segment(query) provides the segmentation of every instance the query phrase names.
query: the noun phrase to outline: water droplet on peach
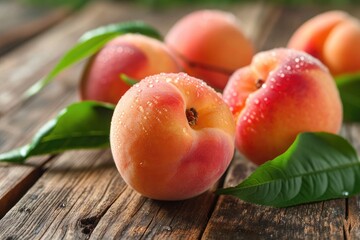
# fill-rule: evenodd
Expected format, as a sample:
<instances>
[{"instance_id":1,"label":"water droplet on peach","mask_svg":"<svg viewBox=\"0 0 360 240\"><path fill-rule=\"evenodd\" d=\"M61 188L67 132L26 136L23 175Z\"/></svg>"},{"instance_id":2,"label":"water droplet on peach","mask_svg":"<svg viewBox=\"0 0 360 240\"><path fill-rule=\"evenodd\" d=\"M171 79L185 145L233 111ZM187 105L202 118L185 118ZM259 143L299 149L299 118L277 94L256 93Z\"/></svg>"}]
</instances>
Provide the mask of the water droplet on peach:
<instances>
[{"instance_id":1,"label":"water droplet on peach","mask_svg":"<svg viewBox=\"0 0 360 240\"><path fill-rule=\"evenodd\" d=\"M187 130L184 126L184 128L182 128L183 133L186 134L187 134Z\"/></svg>"},{"instance_id":2,"label":"water droplet on peach","mask_svg":"<svg viewBox=\"0 0 360 240\"><path fill-rule=\"evenodd\" d=\"M155 117L155 118L160 124L162 122L160 118L159 117Z\"/></svg>"}]
</instances>

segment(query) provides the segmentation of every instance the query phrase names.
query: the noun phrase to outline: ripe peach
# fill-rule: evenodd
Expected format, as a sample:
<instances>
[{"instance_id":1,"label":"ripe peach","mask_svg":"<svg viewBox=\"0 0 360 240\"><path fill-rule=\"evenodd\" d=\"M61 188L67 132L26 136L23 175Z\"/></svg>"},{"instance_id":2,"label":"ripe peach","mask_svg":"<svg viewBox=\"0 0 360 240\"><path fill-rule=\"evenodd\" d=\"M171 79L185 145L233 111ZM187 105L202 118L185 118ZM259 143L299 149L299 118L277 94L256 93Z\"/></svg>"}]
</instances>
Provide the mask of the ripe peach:
<instances>
[{"instance_id":1,"label":"ripe peach","mask_svg":"<svg viewBox=\"0 0 360 240\"><path fill-rule=\"evenodd\" d=\"M360 21L357 19L342 11L329 11L314 17L303 24L293 35L289 41L288 47L304 51L312 55L322 61L329 69L332 74L336 75L352 73L360 71Z\"/></svg>"},{"instance_id":2,"label":"ripe peach","mask_svg":"<svg viewBox=\"0 0 360 240\"><path fill-rule=\"evenodd\" d=\"M80 85L80 91L81 99L86 100L94 100L107 102L115 104L119 101L120 97L131 87L120 79L120 74L124 74L133 79L142 79L147 76L164 72L179 72L181 68L167 48L163 43L155 39L139 34L124 34L112 40L108 43L95 55L90 59L83 74Z\"/></svg>"},{"instance_id":3,"label":"ripe peach","mask_svg":"<svg viewBox=\"0 0 360 240\"><path fill-rule=\"evenodd\" d=\"M249 64L254 53L254 49L252 43L244 34L236 18L233 14L227 12L216 10L202 10L191 13L179 20L170 30L165 38L165 42L170 48L179 58L185 71L190 75L202 79L213 87L223 90L227 82L230 75L237 69Z\"/></svg>"},{"instance_id":4,"label":"ripe peach","mask_svg":"<svg viewBox=\"0 0 360 240\"><path fill-rule=\"evenodd\" d=\"M308 54L300 51L288 49L275 49L256 54L253 59L251 65L240 69L232 75L223 93L224 101L228 104L236 119L236 147L250 160L257 164L261 164L274 158L285 151L295 139L297 134L306 131L323 131L333 133L338 133L342 123L342 107L338 91L331 75L322 63Z\"/></svg>"},{"instance_id":5,"label":"ripe peach","mask_svg":"<svg viewBox=\"0 0 360 240\"><path fill-rule=\"evenodd\" d=\"M234 144L235 126L232 114L227 106L216 92L202 81L182 73L174 74L168 74L164 73L148 77L138 83L125 93L117 105L111 122L110 139L112 154L117 167L124 180L134 189L141 194L150 198L161 200L177 200L189 198L200 194L207 190L217 181L227 168L234 153Z\"/></svg>"}]
</instances>

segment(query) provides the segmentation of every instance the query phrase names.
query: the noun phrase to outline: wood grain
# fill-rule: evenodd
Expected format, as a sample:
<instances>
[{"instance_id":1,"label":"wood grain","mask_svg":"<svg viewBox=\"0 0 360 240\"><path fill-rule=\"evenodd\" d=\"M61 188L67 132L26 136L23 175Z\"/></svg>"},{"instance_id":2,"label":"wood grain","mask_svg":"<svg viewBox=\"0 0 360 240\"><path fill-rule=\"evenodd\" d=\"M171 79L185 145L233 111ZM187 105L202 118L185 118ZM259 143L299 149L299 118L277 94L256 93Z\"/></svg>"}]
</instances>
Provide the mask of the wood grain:
<instances>
[{"instance_id":1,"label":"wood grain","mask_svg":"<svg viewBox=\"0 0 360 240\"><path fill-rule=\"evenodd\" d=\"M69 8L58 8L54 9L34 7L15 1L4 0L0 2L0 55L4 54L17 46L58 23L72 12Z\"/></svg>"},{"instance_id":2,"label":"wood grain","mask_svg":"<svg viewBox=\"0 0 360 240\"><path fill-rule=\"evenodd\" d=\"M13 238L17 239L36 238L52 239L67 238L85 239L90 236L95 239L126 238L165 238L169 237L178 239L189 238L199 238L207 223L208 218L216 198L210 191L196 198L186 201L171 202L155 201L141 196L125 185L115 167L109 150L105 151L74 151L63 154L49 163L45 172L42 176L10 212L6 214L0 222L0 226L9 226L0 234L0 238Z\"/></svg>"},{"instance_id":3,"label":"wood grain","mask_svg":"<svg viewBox=\"0 0 360 240\"><path fill-rule=\"evenodd\" d=\"M54 169L44 167L47 157L37 159L37 165L31 166L24 170L5 167L0 169L4 177L1 188L4 193L1 198L7 211L12 203L16 203L29 186L36 183L17 204L5 215L0 224L12 227L2 234L6 237L22 238L29 237L61 238L66 237L87 238L93 233L94 238L101 237L131 236L135 234L148 238L174 236L181 238L188 237L199 238L204 230L208 219L216 200L215 196L210 192L192 200L173 203L158 202L146 199L138 195L130 189L123 190L123 181L114 193L119 195L112 207L113 199L107 200L100 210L93 209L93 205L98 205L100 200L89 193L88 201L94 202L85 204L83 199L84 191L78 196L77 185L72 185L78 177L76 169L76 165L72 166L68 176L63 172L58 176L53 175ZM22 70L25 74L18 76L19 83L27 86L19 89L18 85L8 86L4 92L12 95L7 99L17 102L3 111L4 116L0 121L3 127L3 131L7 132L8 126L12 126L12 131L6 134L13 136L9 142L6 137L2 140L4 148L13 147L18 144L22 132L32 132L36 127L33 122L41 123L55 113L55 109L74 99L76 85L72 82L57 81L44 92L32 99L19 100L15 98L24 91L33 80L32 76L40 76L39 72L45 72L46 66L55 61L55 57L60 55L79 35L80 30L95 24L94 16L105 12L110 13L115 6L111 5L94 5L38 38L13 52L4 59L3 73L11 75L16 67L26 62L31 55L41 51L37 46L50 49L62 42L62 46L51 53L37 59L38 63L28 65ZM163 32L174 23L161 24L163 16L154 17L152 13L144 14L145 8L131 14L132 19L136 17L143 19L147 22L160 25ZM249 5L237 11L241 17L249 22L259 14L259 5ZM76 152L77 160L91 168L93 161L97 161L97 156L87 156L86 153ZM67 165L75 156L67 153L55 158L50 164L59 165ZM58 205L75 209L71 216L58 214ZM116 169L112 168L112 172L104 175L104 180L111 183L113 178L120 180ZM64 206L62 198L64 194L69 194L75 202L68 202ZM98 178L94 177L87 186L95 186L100 189L108 188L97 185ZM65 32L72 32L66 42L58 35ZM40 117L44 109L51 109L47 115ZM61 76L68 77L77 70L72 70ZM153 214L147 214L141 209L150 209ZM25 122L23 120L28 113L32 117ZM107 222L115 222L109 230ZM64 189L66 184L70 184L67 193ZM185 13L177 11L178 18ZM62 89L67 89L68 95L63 93ZM123 224L123 219L127 219L127 224ZM76 205L77 200L81 202L80 206ZM46 196L46 198L40 198L34 196ZM169 11L168 16L175 16ZM109 14L109 19L116 14ZM22 186L22 191L15 190ZM138 228L140 223L145 227ZM33 176L31 182L28 176ZM58 216L58 221L52 220ZM22 100L26 106L21 105Z\"/></svg>"},{"instance_id":4,"label":"wood grain","mask_svg":"<svg viewBox=\"0 0 360 240\"><path fill-rule=\"evenodd\" d=\"M2 152L27 144L44 123L50 119L66 105L73 101L74 90L70 91L56 89L50 86L47 91L42 92L37 98L27 102L26 107L14 111L12 115L7 115L0 119L0 128L1 136L5 138L1 141L0 150ZM43 171L42 166L45 162L49 160L48 156L29 159L26 164L22 165L0 163L0 206L0 217L2 217L17 201L27 190L41 175ZM53 109L48 112L41 109ZM57 101L52 98L58 97Z\"/></svg>"},{"instance_id":5,"label":"wood grain","mask_svg":"<svg viewBox=\"0 0 360 240\"><path fill-rule=\"evenodd\" d=\"M81 35L85 32L94 28L107 24L131 19L132 15L129 11L126 4L119 6L115 3L109 3L97 2L68 18L60 24L33 39L0 59L0 76L2 76L2 81L0 81L0 116L5 114L6 112L27 101L22 95L28 88L51 70L51 69L64 53L74 46ZM57 77L57 81L64 87L73 86L77 86L79 77L79 72L72 72L73 76L69 77L64 77L65 72Z\"/></svg>"},{"instance_id":6,"label":"wood grain","mask_svg":"<svg viewBox=\"0 0 360 240\"><path fill-rule=\"evenodd\" d=\"M287 239L291 238L300 239L343 239L348 237L348 239L355 239L359 234L359 214L358 201L353 198L327 201L319 203L309 204L287 208L275 208L262 206L246 203L233 197L225 196L221 196L218 201L203 236L204 239L218 239L224 236L228 239ZM302 23L311 17L328 9L313 6L309 7L283 7L278 19L261 47L264 50L271 49L277 47L285 47L290 36ZM225 187L237 185L253 171L256 167L241 156L237 155L230 168L225 183ZM349 138L355 145L360 139L352 139L344 132L345 137ZM348 132L354 133L357 131L355 127Z\"/></svg>"},{"instance_id":7,"label":"wood grain","mask_svg":"<svg viewBox=\"0 0 360 240\"><path fill-rule=\"evenodd\" d=\"M344 234L347 239L360 239L360 197L358 196L347 199L346 204L346 216L344 220ZM356 123L351 124L346 124L344 128L343 135L345 135L356 149L359 154L360 152L360 124Z\"/></svg>"},{"instance_id":8,"label":"wood grain","mask_svg":"<svg viewBox=\"0 0 360 240\"><path fill-rule=\"evenodd\" d=\"M256 167L237 153L226 175L213 189L195 198L184 201L167 202L148 199L139 195L126 185L118 173L112 159L111 153L109 149L69 151L60 155L31 158L26 165L0 164L0 239L260 239L360 239L360 197L355 197L302 205L288 208L274 208L250 204L233 197L215 195L212 190L220 186L228 187L236 185L254 171ZM57 80L35 97L25 98L20 97L35 81L48 72L63 53L72 46L84 31L111 22L136 20L141 19L157 28L164 34L182 16L198 8L188 7L157 11L129 4L108 2L95 2L86 8L0 58L0 75L3 79L0 83L0 151L8 150L28 142L41 125L53 117L60 109L77 100L77 83L83 64L78 65L60 75ZM261 2L252 2L223 9L232 12L239 17L246 32L254 42L257 49L262 50L285 46L288 38L298 25L308 18L328 8L311 6L302 8L271 6ZM360 153L360 126L356 124L347 124L341 133L352 142L356 149ZM360 13L360 8L353 8L351 13Z\"/></svg>"},{"instance_id":9,"label":"wood grain","mask_svg":"<svg viewBox=\"0 0 360 240\"><path fill-rule=\"evenodd\" d=\"M61 238L65 236L79 238L85 238L90 232L91 224L96 216L101 215L123 190L125 186L115 168L109 151L88 151L86 152L74 151L62 155L53 162L49 164L47 171L18 203L0 222L0 226L8 226L6 230L0 233L2 239L10 237L24 239L43 238L48 239Z\"/></svg>"},{"instance_id":10,"label":"wood grain","mask_svg":"<svg viewBox=\"0 0 360 240\"><path fill-rule=\"evenodd\" d=\"M221 196L218 201L203 236L203 239L218 239L225 235L227 239L260 239L264 238L271 239L287 239L291 238L300 239L341 239L343 236L343 227L346 210L345 200L335 200L312 204L303 205L287 208L275 208L246 203L234 197L228 196ZM250 174L256 167L238 154L230 168L225 183L225 187L235 186Z\"/></svg>"},{"instance_id":11,"label":"wood grain","mask_svg":"<svg viewBox=\"0 0 360 240\"><path fill-rule=\"evenodd\" d=\"M130 189L126 193L122 194L114 204L110 207L108 212L102 218L91 236L92 239L137 239L141 238L150 239L199 239L207 223L211 211L217 197L212 192L207 192L198 197L184 201L167 202L163 201L156 201L142 197Z\"/></svg>"},{"instance_id":12,"label":"wood grain","mask_svg":"<svg viewBox=\"0 0 360 240\"><path fill-rule=\"evenodd\" d=\"M101 24L109 23L118 19L117 13L122 13L110 4L96 3L73 17L23 46L18 48L9 54L0 59L0 75L4 78L0 83L0 151L4 152L28 143L41 126L52 118L63 108L72 102L78 100L77 91L78 79L83 65L78 65L66 71L43 91L29 99L22 99L21 95L29 86L46 73L58 58L75 43L78 37L84 32ZM27 165L13 165L0 163L0 218L4 215L40 176L43 171L42 166L49 158L45 156L29 160ZM96 18L105 12L114 13L100 20ZM126 12L125 8L121 10Z\"/></svg>"}]
</instances>

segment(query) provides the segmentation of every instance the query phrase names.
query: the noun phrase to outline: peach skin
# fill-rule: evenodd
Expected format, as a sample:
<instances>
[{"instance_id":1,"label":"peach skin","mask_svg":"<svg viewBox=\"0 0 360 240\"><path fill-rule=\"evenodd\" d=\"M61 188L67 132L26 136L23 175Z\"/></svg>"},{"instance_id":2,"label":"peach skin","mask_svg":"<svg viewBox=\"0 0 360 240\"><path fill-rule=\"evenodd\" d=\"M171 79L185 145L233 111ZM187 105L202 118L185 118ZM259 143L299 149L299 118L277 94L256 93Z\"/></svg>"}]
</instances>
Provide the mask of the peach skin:
<instances>
[{"instance_id":1,"label":"peach skin","mask_svg":"<svg viewBox=\"0 0 360 240\"><path fill-rule=\"evenodd\" d=\"M177 72L181 71L180 66L164 44L158 40L139 34L124 34L112 40L108 43L95 55L89 60L82 77L80 84L80 96L82 100L93 100L107 102L115 104L119 101L120 97L131 87L121 79L119 75L124 74L133 79L142 79L147 76L163 72Z\"/></svg>"},{"instance_id":2,"label":"peach skin","mask_svg":"<svg viewBox=\"0 0 360 240\"><path fill-rule=\"evenodd\" d=\"M204 80L211 86L218 89L223 90L227 82L229 77L236 69L249 64L254 53L254 48L251 41L246 37L241 28L239 22L232 13L216 10L201 10L189 14L178 21L170 30L166 36L165 42L170 48L179 58L185 71L190 75Z\"/></svg>"},{"instance_id":3,"label":"peach skin","mask_svg":"<svg viewBox=\"0 0 360 240\"><path fill-rule=\"evenodd\" d=\"M315 132L320 131L335 133L339 132L342 122L342 105L335 82L325 66L318 60L303 52L289 49L276 49L256 54L253 59L251 65L237 70L231 77L223 93L223 99L229 106L236 120L236 148L250 160L257 164L261 164L274 158L285 151L292 143L300 132L311 131Z\"/></svg>"},{"instance_id":4,"label":"peach skin","mask_svg":"<svg viewBox=\"0 0 360 240\"><path fill-rule=\"evenodd\" d=\"M358 44L360 41L360 21L357 19L342 11L330 11L318 15L306 22L298 28L288 42L288 47L304 51L319 59L329 68L330 72L334 75L348 74L360 71L360 45Z\"/></svg>"},{"instance_id":5,"label":"peach skin","mask_svg":"<svg viewBox=\"0 0 360 240\"><path fill-rule=\"evenodd\" d=\"M194 197L208 190L221 176L227 168L234 154L234 145L235 125L232 114L228 107L217 93L203 81L189 76L183 73L173 74L167 74L163 73L145 78L128 90L121 98L115 109L111 124L110 137L111 149L116 166L125 182L142 195L153 199L164 200L179 200Z\"/></svg>"}]
</instances>

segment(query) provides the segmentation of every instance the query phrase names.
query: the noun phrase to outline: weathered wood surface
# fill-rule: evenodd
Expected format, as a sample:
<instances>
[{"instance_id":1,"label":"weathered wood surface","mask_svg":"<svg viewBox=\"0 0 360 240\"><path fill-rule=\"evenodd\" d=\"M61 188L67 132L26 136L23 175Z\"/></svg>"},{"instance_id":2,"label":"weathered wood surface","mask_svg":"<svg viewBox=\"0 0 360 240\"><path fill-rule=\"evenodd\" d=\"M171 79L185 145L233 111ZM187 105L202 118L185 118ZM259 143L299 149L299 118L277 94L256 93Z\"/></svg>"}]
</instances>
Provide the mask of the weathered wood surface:
<instances>
[{"instance_id":1,"label":"weathered wood surface","mask_svg":"<svg viewBox=\"0 0 360 240\"><path fill-rule=\"evenodd\" d=\"M2 0L0 3L0 55L9 51L30 38L33 37L49 28L59 22L72 12L67 8L59 8L53 9L34 7L29 6L25 7L18 1Z\"/></svg>"},{"instance_id":2,"label":"weathered wood surface","mask_svg":"<svg viewBox=\"0 0 360 240\"><path fill-rule=\"evenodd\" d=\"M120 239L124 238L189 239L354 239L360 238L359 220L360 210L360 197L322 202L283 209L267 207L250 204L229 196L215 196L211 190L191 200L172 202L155 201L142 197L126 186L115 167L109 150L80 150L67 152L56 156L43 156L30 159L26 165L0 164L0 239ZM36 96L31 98L22 97L25 91L51 68L63 53L72 46L84 31L107 23L141 19L153 25L165 33L176 20L195 8L185 8L165 10L159 12L122 3L95 2L84 9L67 17L60 23L16 48L0 58L0 153L28 142L36 131L66 105L77 100L77 86L82 64L77 65L60 75L57 80ZM322 7L287 8L267 5L263 3L250 3L236 5L225 10L232 11L242 20L246 33L253 39L258 50L262 50L284 46L291 33L306 19L326 9ZM214 188L236 185L256 168L237 153L226 175ZM344 126L343 133L360 153L360 127L356 124ZM359 17L360 7L345 9Z\"/></svg>"}]
</instances>

